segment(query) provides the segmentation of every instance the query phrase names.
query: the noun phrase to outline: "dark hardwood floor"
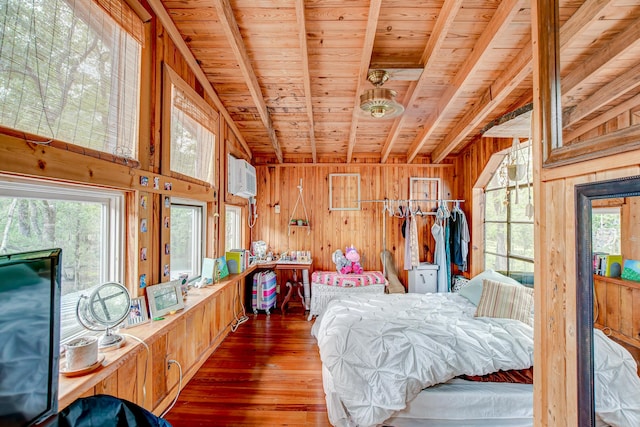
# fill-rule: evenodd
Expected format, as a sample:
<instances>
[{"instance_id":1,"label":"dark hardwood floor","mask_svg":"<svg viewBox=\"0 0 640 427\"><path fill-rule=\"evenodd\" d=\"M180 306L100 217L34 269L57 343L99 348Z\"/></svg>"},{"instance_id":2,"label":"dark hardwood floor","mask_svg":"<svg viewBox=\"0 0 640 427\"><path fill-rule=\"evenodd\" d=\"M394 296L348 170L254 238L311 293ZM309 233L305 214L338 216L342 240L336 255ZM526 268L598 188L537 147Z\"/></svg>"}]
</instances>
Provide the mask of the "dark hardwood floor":
<instances>
[{"instance_id":1,"label":"dark hardwood floor","mask_svg":"<svg viewBox=\"0 0 640 427\"><path fill-rule=\"evenodd\" d=\"M299 304L291 304L284 316L278 308L268 317L262 311L256 316L248 312L249 320L229 335L182 391L174 407L165 417L174 427L217 426L330 426L327 416L321 374L321 364L315 340L309 333L313 322L306 321L306 316Z\"/></svg>"}]
</instances>

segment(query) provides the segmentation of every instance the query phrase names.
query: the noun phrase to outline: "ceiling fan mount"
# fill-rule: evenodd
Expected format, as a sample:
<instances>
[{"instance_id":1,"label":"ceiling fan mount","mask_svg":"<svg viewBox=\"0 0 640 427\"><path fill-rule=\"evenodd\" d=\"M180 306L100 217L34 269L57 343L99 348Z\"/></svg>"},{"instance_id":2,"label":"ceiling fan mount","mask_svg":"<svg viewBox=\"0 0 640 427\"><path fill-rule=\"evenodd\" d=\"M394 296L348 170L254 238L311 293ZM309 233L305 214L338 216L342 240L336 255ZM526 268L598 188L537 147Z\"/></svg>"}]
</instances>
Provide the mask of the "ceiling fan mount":
<instances>
[{"instance_id":1,"label":"ceiling fan mount","mask_svg":"<svg viewBox=\"0 0 640 427\"><path fill-rule=\"evenodd\" d=\"M404 112L404 107L399 103L395 99L397 92L393 90L381 87L389 78L389 74L386 70L375 69L368 72L367 80L372 83L375 87L364 92L360 97L360 109L364 112L366 116L376 119L386 119L396 117Z\"/></svg>"}]
</instances>

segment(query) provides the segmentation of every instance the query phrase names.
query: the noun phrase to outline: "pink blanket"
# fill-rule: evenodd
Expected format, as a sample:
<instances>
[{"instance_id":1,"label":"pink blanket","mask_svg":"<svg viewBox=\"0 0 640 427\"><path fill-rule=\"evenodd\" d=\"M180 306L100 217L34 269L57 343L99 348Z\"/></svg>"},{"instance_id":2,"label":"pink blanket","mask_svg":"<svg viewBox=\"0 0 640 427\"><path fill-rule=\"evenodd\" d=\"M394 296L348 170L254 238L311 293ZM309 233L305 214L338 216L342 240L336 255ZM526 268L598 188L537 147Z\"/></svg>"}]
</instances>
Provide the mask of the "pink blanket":
<instances>
[{"instance_id":1,"label":"pink blanket","mask_svg":"<svg viewBox=\"0 0 640 427\"><path fill-rule=\"evenodd\" d=\"M366 271L361 274L343 274L333 271L317 271L312 273L312 283L342 287L355 287L366 286L374 284L386 284L386 281L382 272L376 271Z\"/></svg>"}]
</instances>

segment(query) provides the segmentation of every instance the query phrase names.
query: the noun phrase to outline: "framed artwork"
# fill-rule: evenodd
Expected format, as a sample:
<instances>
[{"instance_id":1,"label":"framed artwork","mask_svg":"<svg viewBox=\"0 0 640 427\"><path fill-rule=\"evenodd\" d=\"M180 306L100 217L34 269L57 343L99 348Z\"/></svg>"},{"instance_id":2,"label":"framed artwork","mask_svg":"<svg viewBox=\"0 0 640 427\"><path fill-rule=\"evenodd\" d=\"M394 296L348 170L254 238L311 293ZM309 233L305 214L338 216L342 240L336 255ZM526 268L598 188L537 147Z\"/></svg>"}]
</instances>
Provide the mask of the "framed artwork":
<instances>
[{"instance_id":1,"label":"framed artwork","mask_svg":"<svg viewBox=\"0 0 640 427\"><path fill-rule=\"evenodd\" d=\"M131 298L129 317L126 320L126 326L127 328L143 324L149 321L149 318L147 310L146 300L144 296L135 298Z\"/></svg>"},{"instance_id":2,"label":"framed artwork","mask_svg":"<svg viewBox=\"0 0 640 427\"><path fill-rule=\"evenodd\" d=\"M360 173L346 173L344 174L329 174L329 209L339 211L353 211L360 210Z\"/></svg>"}]
</instances>

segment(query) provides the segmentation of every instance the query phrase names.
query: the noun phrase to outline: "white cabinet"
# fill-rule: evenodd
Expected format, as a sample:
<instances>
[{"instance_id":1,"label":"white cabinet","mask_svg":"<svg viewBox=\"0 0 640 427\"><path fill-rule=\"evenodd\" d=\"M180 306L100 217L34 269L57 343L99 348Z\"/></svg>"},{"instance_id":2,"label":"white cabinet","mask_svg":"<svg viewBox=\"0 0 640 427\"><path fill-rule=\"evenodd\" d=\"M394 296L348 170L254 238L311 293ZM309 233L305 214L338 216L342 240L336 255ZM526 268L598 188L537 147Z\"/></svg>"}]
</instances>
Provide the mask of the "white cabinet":
<instances>
[{"instance_id":1,"label":"white cabinet","mask_svg":"<svg viewBox=\"0 0 640 427\"><path fill-rule=\"evenodd\" d=\"M421 263L416 267L409 271L409 292L422 293L433 293L437 292L437 279L438 265L424 262L426 263Z\"/></svg>"}]
</instances>

